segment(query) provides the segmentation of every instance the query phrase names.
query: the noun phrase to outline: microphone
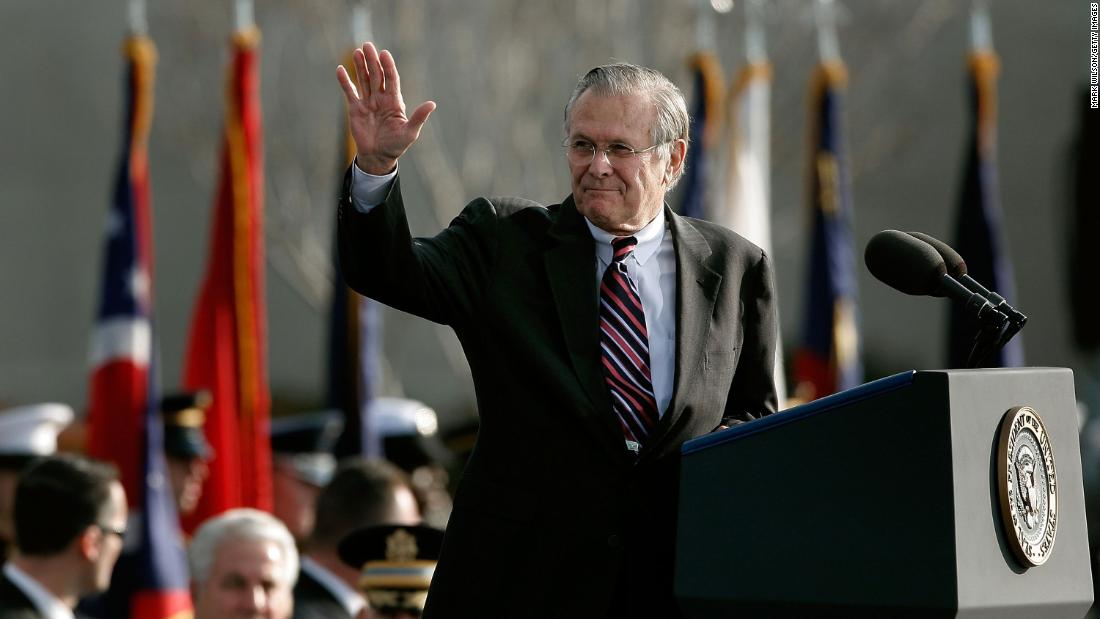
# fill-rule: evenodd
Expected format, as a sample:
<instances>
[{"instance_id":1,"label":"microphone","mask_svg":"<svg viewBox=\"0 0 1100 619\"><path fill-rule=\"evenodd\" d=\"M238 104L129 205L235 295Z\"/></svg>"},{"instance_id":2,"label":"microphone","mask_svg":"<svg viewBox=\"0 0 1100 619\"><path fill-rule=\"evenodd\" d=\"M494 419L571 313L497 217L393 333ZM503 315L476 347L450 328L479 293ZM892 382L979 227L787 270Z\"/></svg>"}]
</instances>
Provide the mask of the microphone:
<instances>
[{"instance_id":1,"label":"microphone","mask_svg":"<svg viewBox=\"0 0 1100 619\"><path fill-rule=\"evenodd\" d=\"M980 283L968 275L965 261L954 249L942 241L923 233L910 231L908 234L932 246L945 261L947 272L956 278L968 289L981 295L990 301L996 309L1006 315L1012 325L1006 335L1005 342L1021 330L1029 318L1014 308L1000 295L986 288Z\"/></svg>"},{"instance_id":2,"label":"microphone","mask_svg":"<svg viewBox=\"0 0 1100 619\"><path fill-rule=\"evenodd\" d=\"M896 230L884 230L874 235L867 244L865 251L865 262L871 274L884 283L906 294L949 297L963 304L967 313L973 316L982 324L995 329L1003 329L1008 320L1007 316L996 308L982 295L970 290L948 273L945 261L936 248L921 239Z\"/></svg>"}]
</instances>

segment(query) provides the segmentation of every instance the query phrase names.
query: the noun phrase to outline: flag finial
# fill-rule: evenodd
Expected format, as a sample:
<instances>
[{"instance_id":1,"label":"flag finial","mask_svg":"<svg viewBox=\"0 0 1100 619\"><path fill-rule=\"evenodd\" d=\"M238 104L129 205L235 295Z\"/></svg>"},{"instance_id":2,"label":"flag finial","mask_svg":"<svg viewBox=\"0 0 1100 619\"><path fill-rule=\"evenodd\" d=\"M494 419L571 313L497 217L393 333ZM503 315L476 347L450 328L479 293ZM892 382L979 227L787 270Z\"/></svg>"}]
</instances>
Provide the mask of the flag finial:
<instances>
[{"instance_id":1,"label":"flag finial","mask_svg":"<svg viewBox=\"0 0 1100 619\"><path fill-rule=\"evenodd\" d=\"M145 35L148 30L146 4L146 0L130 0L128 6L128 23L130 34L136 36Z\"/></svg>"},{"instance_id":2,"label":"flag finial","mask_svg":"<svg viewBox=\"0 0 1100 619\"><path fill-rule=\"evenodd\" d=\"M815 21L819 56L819 60L824 63L840 60L840 53L836 30L837 18L837 3L833 0L818 0L815 4Z\"/></svg>"},{"instance_id":3,"label":"flag finial","mask_svg":"<svg viewBox=\"0 0 1100 619\"><path fill-rule=\"evenodd\" d=\"M990 17L988 0L974 0L972 4L970 19L970 31L971 47L972 51L990 51L993 49L991 16Z\"/></svg>"},{"instance_id":4,"label":"flag finial","mask_svg":"<svg viewBox=\"0 0 1100 619\"><path fill-rule=\"evenodd\" d=\"M365 42L373 40L371 17L371 12L365 2L361 0L354 3L352 8L351 25L352 35L354 43L357 47Z\"/></svg>"},{"instance_id":5,"label":"flag finial","mask_svg":"<svg viewBox=\"0 0 1100 619\"><path fill-rule=\"evenodd\" d=\"M253 0L235 0L234 7L235 29L237 32L241 32L252 29L255 25Z\"/></svg>"},{"instance_id":6,"label":"flag finial","mask_svg":"<svg viewBox=\"0 0 1100 619\"><path fill-rule=\"evenodd\" d=\"M745 33L745 48L746 59L749 64L756 64L766 62L767 56L765 38L765 32L763 26L763 0L747 0L745 7L746 28Z\"/></svg>"}]
</instances>

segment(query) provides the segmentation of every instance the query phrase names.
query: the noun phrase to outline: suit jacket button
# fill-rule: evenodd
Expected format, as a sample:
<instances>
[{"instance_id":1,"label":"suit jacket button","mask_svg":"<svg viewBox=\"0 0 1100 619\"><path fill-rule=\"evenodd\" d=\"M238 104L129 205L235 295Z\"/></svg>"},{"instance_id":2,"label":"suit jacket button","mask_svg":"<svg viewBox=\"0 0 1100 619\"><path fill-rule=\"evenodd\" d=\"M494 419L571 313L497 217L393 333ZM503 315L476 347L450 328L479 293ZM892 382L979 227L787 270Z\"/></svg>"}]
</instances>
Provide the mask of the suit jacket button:
<instances>
[{"instance_id":1,"label":"suit jacket button","mask_svg":"<svg viewBox=\"0 0 1100 619\"><path fill-rule=\"evenodd\" d=\"M619 535L614 533L608 536L607 542L608 546L616 549L621 547L621 540Z\"/></svg>"}]
</instances>

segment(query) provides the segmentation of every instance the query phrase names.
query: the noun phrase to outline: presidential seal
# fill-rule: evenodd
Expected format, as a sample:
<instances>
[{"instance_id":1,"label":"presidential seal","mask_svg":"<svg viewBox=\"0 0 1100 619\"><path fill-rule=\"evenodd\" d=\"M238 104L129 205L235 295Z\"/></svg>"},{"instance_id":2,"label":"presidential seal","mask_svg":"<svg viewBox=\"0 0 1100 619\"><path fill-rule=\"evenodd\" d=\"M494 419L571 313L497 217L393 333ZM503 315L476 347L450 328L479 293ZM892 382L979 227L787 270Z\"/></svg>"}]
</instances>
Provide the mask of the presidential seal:
<instances>
[{"instance_id":1,"label":"presidential seal","mask_svg":"<svg viewBox=\"0 0 1100 619\"><path fill-rule=\"evenodd\" d=\"M1049 438L1042 421L1034 409L1024 406L1008 410L1001 423L998 440L997 479L1000 508L1006 539L1015 556L1026 567L1042 565L1049 558L1054 544L1058 521L1058 499L1055 461Z\"/></svg>"}]
</instances>

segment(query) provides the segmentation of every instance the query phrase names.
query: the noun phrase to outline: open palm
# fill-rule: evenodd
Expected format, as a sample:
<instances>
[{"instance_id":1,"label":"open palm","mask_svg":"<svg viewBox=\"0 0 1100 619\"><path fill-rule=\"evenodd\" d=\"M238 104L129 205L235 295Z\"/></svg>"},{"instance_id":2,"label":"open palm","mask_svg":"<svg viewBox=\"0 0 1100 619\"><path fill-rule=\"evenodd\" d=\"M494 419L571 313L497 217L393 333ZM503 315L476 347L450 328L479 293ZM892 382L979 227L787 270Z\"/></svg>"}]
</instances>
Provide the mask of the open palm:
<instances>
[{"instance_id":1,"label":"open palm","mask_svg":"<svg viewBox=\"0 0 1100 619\"><path fill-rule=\"evenodd\" d=\"M408 117L401 93L399 75L392 55L386 50L378 52L373 43L368 42L354 52L354 63L357 79L354 83L344 66L338 67L337 77L347 101L350 131L357 147L356 164L367 173L381 175L392 171L397 161L418 137L425 122L436 106L432 101L423 102Z\"/></svg>"}]
</instances>

